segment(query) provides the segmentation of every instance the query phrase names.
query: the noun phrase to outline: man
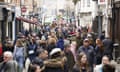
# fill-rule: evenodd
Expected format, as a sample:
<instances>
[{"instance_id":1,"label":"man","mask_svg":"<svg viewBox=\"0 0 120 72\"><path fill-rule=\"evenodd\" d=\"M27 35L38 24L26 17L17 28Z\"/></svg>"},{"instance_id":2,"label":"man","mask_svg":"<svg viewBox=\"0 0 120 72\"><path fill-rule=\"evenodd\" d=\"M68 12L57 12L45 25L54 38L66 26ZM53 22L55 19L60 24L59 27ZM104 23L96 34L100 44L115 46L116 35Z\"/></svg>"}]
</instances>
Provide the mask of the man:
<instances>
[{"instance_id":1,"label":"man","mask_svg":"<svg viewBox=\"0 0 120 72\"><path fill-rule=\"evenodd\" d=\"M87 38L83 40L83 45L79 47L81 48L78 49L78 54L82 52L84 52L87 56L89 64L93 72L93 66L95 66L96 62L95 52L93 47L91 46L88 38Z\"/></svg>"},{"instance_id":2,"label":"man","mask_svg":"<svg viewBox=\"0 0 120 72\"><path fill-rule=\"evenodd\" d=\"M3 55L3 61L4 62L0 63L0 72L19 72L18 69L18 67L17 62L13 60L13 56L12 52L8 51L5 51Z\"/></svg>"},{"instance_id":3,"label":"man","mask_svg":"<svg viewBox=\"0 0 120 72\"><path fill-rule=\"evenodd\" d=\"M75 60L73 54L70 49L70 44L66 44L65 46L64 44L64 52L67 59L66 64L66 66L69 71L70 72L71 72L75 63Z\"/></svg>"},{"instance_id":4,"label":"man","mask_svg":"<svg viewBox=\"0 0 120 72\"><path fill-rule=\"evenodd\" d=\"M44 60L45 67L46 67L44 72L68 72L67 68L66 70L66 64L65 66L66 62L66 56L65 58L64 54L60 48L56 48L52 49L52 50L49 55L50 55L50 59L49 59L45 61Z\"/></svg>"},{"instance_id":5,"label":"man","mask_svg":"<svg viewBox=\"0 0 120 72\"><path fill-rule=\"evenodd\" d=\"M104 57L103 55L102 62L100 65L96 65L95 69L94 67L94 72L102 72L102 69L104 65L109 64L110 64L110 58L109 57L105 55Z\"/></svg>"},{"instance_id":6,"label":"man","mask_svg":"<svg viewBox=\"0 0 120 72\"><path fill-rule=\"evenodd\" d=\"M43 69L44 71L44 62L48 57L48 52L47 51L43 49L39 49L38 51L37 49L37 57L31 61L28 59L28 61L26 61L25 68L25 72L28 72L29 66L31 66L33 64L39 63L40 66L42 71Z\"/></svg>"},{"instance_id":7,"label":"man","mask_svg":"<svg viewBox=\"0 0 120 72\"><path fill-rule=\"evenodd\" d=\"M104 50L104 55L109 55L111 60L112 59L113 59L112 55L113 51L113 44L112 40L108 37L103 40Z\"/></svg>"},{"instance_id":8,"label":"man","mask_svg":"<svg viewBox=\"0 0 120 72\"><path fill-rule=\"evenodd\" d=\"M44 49L38 49L37 52L37 57L35 59L37 58L43 60L44 62L47 58L48 60L48 51Z\"/></svg>"}]
</instances>

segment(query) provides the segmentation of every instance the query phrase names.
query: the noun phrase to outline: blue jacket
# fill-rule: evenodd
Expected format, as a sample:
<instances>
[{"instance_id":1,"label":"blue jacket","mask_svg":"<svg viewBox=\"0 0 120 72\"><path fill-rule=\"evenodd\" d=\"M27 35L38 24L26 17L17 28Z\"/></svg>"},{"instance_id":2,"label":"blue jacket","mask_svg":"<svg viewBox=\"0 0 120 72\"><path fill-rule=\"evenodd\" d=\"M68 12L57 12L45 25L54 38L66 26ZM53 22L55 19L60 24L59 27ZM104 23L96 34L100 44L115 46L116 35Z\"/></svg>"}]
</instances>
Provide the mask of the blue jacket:
<instances>
[{"instance_id":1,"label":"blue jacket","mask_svg":"<svg viewBox=\"0 0 120 72\"><path fill-rule=\"evenodd\" d=\"M64 50L64 40L63 39L59 39L57 43L57 48L61 48L61 50Z\"/></svg>"},{"instance_id":2,"label":"blue jacket","mask_svg":"<svg viewBox=\"0 0 120 72\"><path fill-rule=\"evenodd\" d=\"M78 53L83 52L87 55L88 61L91 67L92 66L94 65L92 64L96 64L96 58L94 48L92 46L88 46L88 48L87 48L84 46L80 46L79 50L78 48Z\"/></svg>"}]
</instances>

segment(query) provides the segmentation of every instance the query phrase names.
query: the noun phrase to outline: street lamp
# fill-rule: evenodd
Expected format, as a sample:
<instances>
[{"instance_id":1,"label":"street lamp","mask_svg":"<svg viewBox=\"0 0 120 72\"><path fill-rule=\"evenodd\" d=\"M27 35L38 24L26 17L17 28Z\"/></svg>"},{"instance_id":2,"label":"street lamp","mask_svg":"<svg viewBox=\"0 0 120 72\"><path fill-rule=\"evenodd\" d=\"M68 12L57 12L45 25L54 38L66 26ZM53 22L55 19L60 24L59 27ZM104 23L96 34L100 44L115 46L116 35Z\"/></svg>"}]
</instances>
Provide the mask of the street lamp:
<instances>
[{"instance_id":1,"label":"street lamp","mask_svg":"<svg viewBox=\"0 0 120 72\"><path fill-rule=\"evenodd\" d=\"M115 2L114 4L115 0L111 0L112 13L112 40L114 43L115 39Z\"/></svg>"},{"instance_id":2,"label":"street lamp","mask_svg":"<svg viewBox=\"0 0 120 72\"><path fill-rule=\"evenodd\" d=\"M78 26L80 26L80 12L78 12Z\"/></svg>"}]
</instances>

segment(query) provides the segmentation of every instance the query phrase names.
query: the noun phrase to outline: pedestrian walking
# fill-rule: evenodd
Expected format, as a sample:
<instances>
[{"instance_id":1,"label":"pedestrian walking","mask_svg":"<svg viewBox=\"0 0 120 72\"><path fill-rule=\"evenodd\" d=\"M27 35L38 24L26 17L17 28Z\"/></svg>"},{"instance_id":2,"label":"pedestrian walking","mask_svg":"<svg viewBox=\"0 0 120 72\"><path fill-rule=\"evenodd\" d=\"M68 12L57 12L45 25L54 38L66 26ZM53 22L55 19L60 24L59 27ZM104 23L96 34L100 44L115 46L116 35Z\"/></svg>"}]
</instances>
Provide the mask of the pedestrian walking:
<instances>
[{"instance_id":1,"label":"pedestrian walking","mask_svg":"<svg viewBox=\"0 0 120 72\"><path fill-rule=\"evenodd\" d=\"M105 55L105 56L102 57L102 63L100 65L96 65L95 69L94 67L94 72L104 72L102 70L104 65L109 64L110 64L110 58L109 57Z\"/></svg>"},{"instance_id":2,"label":"pedestrian walking","mask_svg":"<svg viewBox=\"0 0 120 72\"><path fill-rule=\"evenodd\" d=\"M113 51L113 44L112 40L108 37L103 40L104 50L104 55L109 55L111 60L113 59L112 55Z\"/></svg>"},{"instance_id":3,"label":"pedestrian walking","mask_svg":"<svg viewBox=\"0 0 120 72\"><path fill-rule=\"evenodd\" d=\"M36 57L37 44L34 37L32 37L29 42L27 46L28 56L31 61Z\"/></svg>"},{"instance_id":4,"label":"pedestrian walking","mask_svg":"<svg viewBox=\"0 0 120 72\"><path fill-rule=\"evenodd\" d=\"M88 61L89 64L92 70L92 72L93 72L93 68L96 64L96 58L94 49L89 43L89 39L85 38L87 39L84 39L82 47L81 45L80 48L78 50L78 54L82 52L83 52L87 55Z\"/></svg>"},{"instance_id":5,"label":"pedestrian walking","mask_svg":"<svg viewBox=\"0 0 120 72\"><path fill-rule=\"evenodd\" d=\"M15 46L14 53L13 51L14 57L14 58L17 62L20 68L20 72L22 72L24 68L25 56L26 56L25 52L26 54L26 50L23 44L21 39L17 39Z\"/></svg>"},{"instance_id":6,"label":"pedestrian walking","mask_svg":"<svg viewBox=\"0 0 120 72\"><path fill-rule=\"evenodd\" d=\"M19 72L19 68L17 63L14 59L13 61L13 56L12 52L8 51L5 51L3 54L3 62L0 63L0 72Z\"/></svg>"},{"instance_id":7,"label":"pedestrian walking","mask_svg":"<svg viewBox=\"0 0 120 72\"><path fill-rule=\"evenodd\" d=\"M74 67L73 68L72 72L92 72L89 65L88 61L87 56L85 53L81 52L77 57L77 61Z\"/></svg>"},{"instance_id":8,"label":"pedestrian walking","mask_svg":"<svg viewBox=\"0 0 120 72\"><path fill-rule=\"evenodd\" d=\"M64 47L64 52L67 59L66 64L68 71L68 72L72 72L73 67L75 63L75 60L73 54L70 49L70 47L71 49L70 44L65 44Z\"/></svg>"},{"instance_id":9,"label":"pedestrian walking","mask_svg":"<svg viewBox=\"0 0 120 72\"><path fill-rule=\"evenodd\" d=\"M59 48L54 48L50 53L50 59L49 59L44 62L45 64L45 68L46 66L45 71L46 72L68 72L68 71L65 66L67 65L65 65L66 63L66 57L64 57L61 49Z\"/></svg>"},{"instance_id":10,"label":"pedestrian walking","mask_svg":"<svg viewBox=\"0 0 120 72\"><path fill-rule=\"evenodd\" d=\"M104 48L103 43L99 38L97 39L96 40L96 45L95 49L96 57L96 65L102 64L100 63L103 61L101 61L104 54Z\"/></svg>"}]
</instances>

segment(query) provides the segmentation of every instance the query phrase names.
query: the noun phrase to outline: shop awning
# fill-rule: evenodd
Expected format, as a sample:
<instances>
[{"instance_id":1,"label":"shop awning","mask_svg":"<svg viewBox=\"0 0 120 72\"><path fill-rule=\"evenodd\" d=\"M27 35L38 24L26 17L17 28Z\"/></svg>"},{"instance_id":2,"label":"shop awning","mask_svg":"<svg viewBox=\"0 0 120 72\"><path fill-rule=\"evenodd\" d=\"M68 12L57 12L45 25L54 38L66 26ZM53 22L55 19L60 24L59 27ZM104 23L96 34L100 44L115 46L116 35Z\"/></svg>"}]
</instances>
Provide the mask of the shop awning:
<instances>
[{"instance_id":1,"label":"shop awning","mask_svg":"<svg viewBox=\"0 0 120 72\"><path fill-rule=\"evenodd\" d=\"M17 20L19 20L32 24L37 24L35 25L40 24L36 21L33 21L29 19L22 17L16 17Z\"/></svg>"}]
</instances>

